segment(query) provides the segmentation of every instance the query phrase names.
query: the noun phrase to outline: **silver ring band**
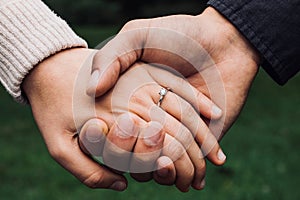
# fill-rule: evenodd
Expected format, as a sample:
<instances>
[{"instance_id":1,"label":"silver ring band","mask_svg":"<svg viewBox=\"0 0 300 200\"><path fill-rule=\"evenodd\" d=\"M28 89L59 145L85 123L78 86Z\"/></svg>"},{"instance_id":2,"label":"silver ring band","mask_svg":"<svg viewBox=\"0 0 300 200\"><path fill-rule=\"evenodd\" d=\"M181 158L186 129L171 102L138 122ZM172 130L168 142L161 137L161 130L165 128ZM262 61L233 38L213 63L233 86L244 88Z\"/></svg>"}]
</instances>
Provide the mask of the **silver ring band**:
<instances>
[{"instance_id":1,"label":"silver ring band","mask_svg":"<svg viewBox=\"0 0 300 200\"><path fill-rule=\"evenodd\" d=\"M159 92L160 97L158 102L157 105L159 107L161 107L161 104L164 98L168 92L168 91L172 90L169 88L161 88Z\"/></svg>"}]
</instances>

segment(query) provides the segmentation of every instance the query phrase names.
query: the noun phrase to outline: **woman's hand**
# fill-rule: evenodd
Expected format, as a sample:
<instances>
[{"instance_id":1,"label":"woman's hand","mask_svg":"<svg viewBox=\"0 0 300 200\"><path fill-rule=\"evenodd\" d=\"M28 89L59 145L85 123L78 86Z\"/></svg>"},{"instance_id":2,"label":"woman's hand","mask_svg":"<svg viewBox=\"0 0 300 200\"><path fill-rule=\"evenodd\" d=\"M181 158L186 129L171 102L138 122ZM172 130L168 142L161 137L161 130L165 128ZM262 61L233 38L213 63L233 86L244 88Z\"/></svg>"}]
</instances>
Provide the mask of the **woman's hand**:
<instances>
[{"instance_id":1,"label":"woman's hand","mask_svg":"<svg viewBox=\"0 0 300 200\"><path fill-rule=\"evenodd\" d=\"M158 168L154 164L162 149L162 156L168 156L174 163L177 175L176 186L182 191L186 191L192 183L193 188L200 189L203 187L203 181L205 173L205 162L202 153L194 139L195 136L204 153L209 157L211 161L218 165L223 164L225 160L224 156L219 159L222 153L216 140L198 114L195 110L200 110L206 118L219 118L221 113L217 115L210 113L214 104L185 81L169 72L159 68L139 63L134 65L131 69L121 76L113 90L96 100L95 104L97 108L97 115L109 125L109 127L113 127L108 135L106 141L90 142L85 136L81 136L81 143L86 151L95 156L103 156L104 163L112 168L122 171L130 171L137 180L148 180L152 178L148 172L154 171ZM166 133L164 147L150 154L146 151L138 150L140 140L150 137L143 134L145 128L151 127L146 124L151 121L159 122ZM120 117L118 116L128 112L133 113L141 118L126 116L132 119L135 128L130 127L129 130L124 130L124 125L111 126ZM169 91L162 102L161 108L156 105L160 97L158 93L162 87L171 87L173 92ZM82 77L83 80L78 80L79 88L87 77ZM132 156L130 152L134 152ZM139 175L136 173L144 173Z\"/></svg>"},{"instance_id":2,"label":"woman's hand","mask_svg":"<svg viewBox=\"0 0 300 200\"><path fill-rule=\"evenodd\" d=\"M70 49L56 54L43 61L31 71L24 80L23 87L25 93L30 103L35 120L41 132L51 156L61 165L86 185L93 188L102 188L113 189L119 191L125 190L127 186L127 182L124 176L114 173L100 165L82 152L78 144L77 131L74 121L74 115L72 105L73 100L72 98L77 74L81 66L91 54L94 51L83 49ZM108 129L105 123L99 121L103 132L107 132ZM88 104L83 99L82 109L88 109ZM82 117L86 121L95 115ZM83 94L80 98L85 99Z\"/></svg>"}]
</instances>

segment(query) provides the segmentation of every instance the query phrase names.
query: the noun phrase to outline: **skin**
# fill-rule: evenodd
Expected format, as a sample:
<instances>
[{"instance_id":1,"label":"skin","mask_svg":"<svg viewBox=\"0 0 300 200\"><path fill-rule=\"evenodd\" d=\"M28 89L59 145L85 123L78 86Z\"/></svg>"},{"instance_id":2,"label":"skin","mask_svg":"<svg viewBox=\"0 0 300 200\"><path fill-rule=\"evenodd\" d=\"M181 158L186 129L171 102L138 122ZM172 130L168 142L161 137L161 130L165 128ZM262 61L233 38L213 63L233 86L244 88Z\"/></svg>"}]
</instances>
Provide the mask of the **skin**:
<instances>
[{"instance_id":1,"label":"skin","mask_svg":"<svg viewBox=\"0 0 300 200\"><path fill-rule=\"evenodd\" d=\"M35 120L42 134L51 156L60 164L86 185L92 188L107 188L121 191L127 188L127 180L118 171L112 170L92 160L89 155L95 156L102 155L107 164L114 168L118 167L119 162L115 163L113 161L122 158L129 168L121 169L121 171L132 170L131 174L137 181L146 181L154 178L158 183L170 185L174 183L179 190L186 192L191 185L197 189L202 189L205 172L205 162L200 149L192 137L194 134L200 143L211 134L203 122L198 129L193 128L196 132L190 132L188 127L199 126L188 121L182 124L176 119L181 117L180 109L174 111L167 107L170 103L174 105L183 106L193 112L192 118L197 117L201 121L197 112L186 102L173 92L167 95L161 106L168 112L167 117L168 123L164 123L158 119L152 121L146 109L156 105L156 100L160 96L156 93L161 87L153 77L158 73L164 72L166 76L170 76L170 82L177 77L163 70L147 66L141 67L142 64L137 64L134 69L139 69L143 71L129 71L121 78L120 83L116 86L115 90L132 92L130 85L138 86L128 82L138 75L144 78L140 84L151 83L156 83L149 86L154 88L142 87L132 97L126 100L113 96L113 90L102 97L96 99L96 112L89 113L90 108L94 106L95 100L85 94L84 89L79 91L79 96L73 95L78 91L77 84L82 85L89 80L80 78L88 77L89 71L82 68L95 51L84 49L71 49L59 53L46 59L31 71L24 81L23 89L29 100ZM213 105L204 95L198 94L195 101L191 96L191 102L198 106L205 108L203 114L211 119L221 117L210 112ZM137 173L133 169L142 164L143 167L156 165L159 170L152 173L147 172ZM171 129L175 127L181 127L186 130L185 137L176 135L177 129ZM148 153L146 158L139 156L126 156L127 152L142 153ZM112 113L113 109L112 105L113 101L123 112ZM216 156L220 148L217 143L213 148L212 158ZM82 112L74 113L74 105L79 102L78 106ZM225 160L215 159L217 164L223 164ZM77 128L81 128L79 144ZM210 137L211 142L215 144L217 139ZM130 127L135 127L130 131L125 131ZM129 102L129 107L126 106L123 102ZM128 118L128 110L132 113ZM202 134L201 129L207 130ZM187 84L194 91L198 91ZM158 108L159 113L164 111ZM141 98L144 101L136 101ZM176 85L172 85L175 90Z\"/></svg>"},{"instance_id":2,"label":"skin","mask_svg":"<svg viewBox=\"0 0 300 200\"><path fill-rule=\"evenodd\" d=\"M51 156L61 165L86 185L92 188L109 188L117 190L125 190L127 182L125 178L119 175L114 173L90 159L87 155L82 152L78 144L76 133L77 132L73 117L72 108L72 91L79 67L88 57L91 51L82 49L74 49L61 52L45 60L33 69L29 75L27 75L23 83L23 89L30 103L35 120L41 132ZM108 132L108 128L105 123L98 121L97 127L101 127L101 132Z\"/></svg>"},{"instance_id":3,"label":"skin","mask_svg":"<svg viewBox=\"0 0 300 200\"><path fill-rule=\"evenodd\" d=\"M223 110L223 114L222 118L214 122L210 128L216 137L220 140L237 118L244 104L251 85L257 73L259 64L261 59L258 53L251 45L238 31L234 26L215 10L209 6L202 14L195 16L183 15L179 15L150 19L136 20L128 22L122 29L118 35L99 51L94 58L91 80L98 78L99 82L91 81L87 90L87 94L92 95L99 96L105 92L114 85L119 75L127 69L134 63L139 60L149 63L157 63L169 66L187 78L191 85L211 99ZM182 40L182 37L173 38L172 32L178 33L198 43L202 48L194 48L193 43L188 43L190 40ZM193 52L191 57L185 56L196 65L192 66L186 59L176 55L186 55L185 52ZM163 46L167 49L174 50L175 54L160 49L159 46ZM191 44L185 46L186 43Z\"/></svg>"},{"instance_id":4,"label":"skin","mask_svg":"<svg viewBox=\"0 0 300 200\"><path fill-rule=\"evenodd\" d=\"M187 63L165 52L152 50L138 50L120 57L115 55L109 55L113 46L115 52L118 52L118 45L123 50L129 48L133 44L141 49L146 40L147 33L134 34L122 43L110 43L95 56L93 67L93 72L103 66L107 66L107 60L102 58L108 55L110 61L118 58L116 61L100 72L96 77L94 72L87 93L93 97L102 95L114 85L120 74L138 60L161 63L172 67L188 78L192 85L207 96L212 98L212 94L218 92L218 88L208 88L207 83L214 83L215 77L214 70L217 69L222 77L226 100L226 104L219 103L217 98L216 102L223 111L223 117L219 120L224 122L223 133L227 130L236 119L244 103L251 84L257 72L260 59L258 54L255 50L231 24L212 8L208 8L200 16L173 16L148 20L132 21L123 28L121 32L132 30L142 27L146 29L151 26L172 29L189 36L203 46L215 62L213 69L211 63L206 61L205 57L201 59L204 69L197 73L195 69ZM91 188L109 188L117 190L124 190L128 184L124 178L93 161L80 150L76 136L76 128L72 114L71 97L72 84L76 75L76 71L61 67L82 62L88 57L89 52L80 52L72 50L72 53L62 52L44 61L27 76L24 83L24 90L27 95L32 107L33 113L44 138L50 153L60 164L72 173L80 180ZM108 133L108 127L100 120L86 122L86 126L95 126L96 136L99 132ZM153 176L165 175L169 173L175 175L174 167L167 159L165 169ZM218 127L218 122L214 122L215 126ZM114 130L108 134L114 134ZM100 80L95 82L94 78Z\"/></svg>"},{"instance_id":5,"label":"skin","mask_svg":"<svg viewBox=\"0 0 300 200\"><path fill-rule=\"evenodd\" d=\"M197 189L201 189L200 186L205 174L205 162L203 158L202 153L193 137L193 134L200 145L205 140L212 144L203 150L210 153L210 157L216 160L216 164L223 164L224 160L217 160L217 153L220 149L215 138L211 133L192 106L183 99L176 95L185 96L189 101L194 103L194 107L202 107L201 111L208 117L212 117L211 108L213 105L207 98L186 82L166 71L161 69L140 63L137 63L128 71L119 78L118 82L114 88L103 96L97 99L97 104L102 105L98 109L101 117L111 126L113 122L113 118L129 110L139 116L145 121L156 121L163 125L164 130L171 136L165 138L164 147L162 151L162 156L167 156L173 160L176 170L176 174L177 178L174 184L182 191L186 191L190 185ZM86 139L84 146L87 150L90 147L104 146L103 157L107 164L111 167L120 171L130 171L135 179L139 181L146 181L152 178L151 174L137 174L135 165L144 170L147 164L157 160L148 158L148 156L143 154L136 154L132 155L127 152L133 152L138 153L139 143L135 141L138 135L143 138L142 134L138 134L141 124L138 120L133 120L138 128L127 127L125 132L122 136L118 136L120 128L115 131L113 127L107 137L110 142L99 141L99 144L90 144ZM161 105L164 111L157 107L156 102L159 97L157 92L162 86L166 87L165 83L161 82L161 77L171 87L173 92L169 91ZM156 171L150 167L148 171ZM183 86L188 90L181 90ZM118 127L126 127L124 124ZM80 85L84 82L79 80ZM96 153L102 155L101 151ZM165 110L168 114L163 114ZM119 163L123 163L122 168ZM173 141L172 137L177 139ZM128 159L133 156L132 160ZM115 113L112 117L111 113ZM179 82L183 84L176 84ZM189 161L188 156L192 162ZM187 154L184 153L185 149Z\"/></svg>"}]
</instances>

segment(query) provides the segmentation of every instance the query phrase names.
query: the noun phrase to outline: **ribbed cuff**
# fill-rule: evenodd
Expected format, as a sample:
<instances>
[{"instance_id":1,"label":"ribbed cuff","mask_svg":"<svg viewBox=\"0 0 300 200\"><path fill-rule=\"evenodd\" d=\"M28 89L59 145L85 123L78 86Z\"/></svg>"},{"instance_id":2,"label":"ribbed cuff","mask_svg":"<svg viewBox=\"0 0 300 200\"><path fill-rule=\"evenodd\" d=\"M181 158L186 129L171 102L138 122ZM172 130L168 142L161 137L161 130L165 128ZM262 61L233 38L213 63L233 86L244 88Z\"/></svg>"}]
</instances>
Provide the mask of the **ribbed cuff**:
<instances>
[{"instance_id":1,"label":"ribbed cuff","mask_svg":"<svg viewBox=\"0 0 300 200\"><path fill-rule=\"evenodd\" d=\"M63 20L55 14L40 0L15 0L3 5L0 8L0 80L6 89L17 101L22 103L26 102L26 98L22 95L21 86L22 81L32 68L40 62L51 55L56 53L64 49L75 47L87 47L86 42L76 35L64 20Z\"/></svg>"}]
</instances>

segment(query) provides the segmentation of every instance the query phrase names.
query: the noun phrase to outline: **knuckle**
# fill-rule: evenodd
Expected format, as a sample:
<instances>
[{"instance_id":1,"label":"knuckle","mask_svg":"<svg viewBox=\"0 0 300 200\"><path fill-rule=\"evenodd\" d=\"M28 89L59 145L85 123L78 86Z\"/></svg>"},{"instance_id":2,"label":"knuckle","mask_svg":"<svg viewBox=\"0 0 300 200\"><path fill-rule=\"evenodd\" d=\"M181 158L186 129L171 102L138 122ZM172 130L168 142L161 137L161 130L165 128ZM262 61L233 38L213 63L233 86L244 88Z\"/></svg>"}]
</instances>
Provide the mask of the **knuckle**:
<instances>
[{"instance_id":1,"label":"knuckle","mask_svg":"<svg viewBox=\"0 0 300 200\"><path fill-rule=\"evenodd\" d=\"M202 93L197 90L195 92L196 99L202 103L204 102L204 99L205 101L207 97ZM206 105L205 103L204 105Z\"/></svg>"},{"instance_id":2,"label":"knuckle","mask_svg":"<svg viewBox=\"0 0 300 200\"><path fill-rule=\"evenodd\" d=\"M200 111L200 106L206 106L207 104L205 102L205 95L197 90L195 92L195 98L197 103L196 103L198 111L199 109Z\"/></svg>"},{"instance_id":3,"label":"knuckle","mask_svg":"<svg viewBox=\"0 0 300 200\"><path fill-rule=\"evenodd\" d=\"M192 133L183 126L182 125L176 136L176 138L180 141L186 151L190 147L194 141L194 139Z\"/></svg>"},{"instance_id":4,"label":"knuckle","mask_svg":"<svg viewBox=\"0 0 300 200\"><path fill-rule=\"evenodd\" d=\"M101 183L102 183L103 179L103 172L100 171L92 173L89 177L88 177L82 181L84 185L85 184L88 187L93 189L98 188L99 188Z\"/></svg>"},{"instance_id":5,"label":"knuckle","mask_svg":"<svg viewBox=\"0 0 300 200\"><path fill-rule=\"evenodd\" d=\"M206 153L203 155L207 155L209 154L213 151L219 147L219 145L215 137L208 129L205 133L204 131L203 138L201 148L203 149L203 153Z\"/></svg>"},{"instance_id":6,"label":"knuckle","mask_svg":"<svg viewBox=\"0 0 300 200\"><path fill-rule=\"evenodd\" d=\"M136 20L132 20L126 23L124 26L122 30L125 31L130 30L138 27L136 26L141 23L143 20L139 19L134 19Z\"/></svg>"},{"instance_id":7,"label":"knuckle","mask_svg":"<svg viewBox=\"0 0 300 200\"><path fill-rule=\"evenodd\" d=\"M205 177L206 173L206 164L204 160L205 159L201 159L201 161L199 161L199 162L195 167L195 176L194 180L201 180Z\"/></svg>"},{"instance_id":8,"label":"knuckle","mask_svg":"<svg viewBox=\"0 0 300 200\"><path fill-rule=\"evenodd\" d=\"M206 110L210 111L212 106L213 106L213 104L211 100L206 96L202 93L198 91L196 91L196 96L197 104L196 102L197 108L197 110L200 110L205 112Z\"/></svg>"},{"instance_id":9,"label":"knuckle","mask_svg":"<svg viewBox=\"0 0 300 200\"><path fill-rule=\"evenodd\" d=\"M202 172L203 173L204 172L205 174L206 168L206 164L204 159L200 159L198 165L196 167L198 172Z\"/></svg>"},{"instance_id":10,"label":"knuckle","mask_svg":"<svg viewBox=\"0 0 300 200\"><path fill-rule=\"evenodd\" d=\"M180 77L177 78L177 83L181 85L182 87L182 85L186 85L187 83L188 82L184 79Z\"/></svg>"},{"instance_id":11,"label":"knuckle","mask_svg":"<svg viewBox=\"0 0 300 200\"><path fill-rule=\"evenodd\" d=\"M151 24L152 23L156 21L153 19L135 19L133 20L132 20L126 23L123 27L120 32L130 31L131 30L143 28L149 28Z\"/></svg>"},{"instance_id":12,"label":"knuckle","mask_svg":"<svg viewBox=\"0 0 300 200\"><path fill-rule=\"evenodd\" d=\"M187 81L184 79L180 77L174 77L174 84L176 88L181 88L187 84Z\"/></svg>"},{"instance_id":13,"label":"knuckle","mask_svg":"<svg viewBox=\"0 0 300 200\"><path fill-rule=\"evenodd\" d=\"M92 67L93 69L97 69L100 68L99 62L100 64L102 60L103 55L102 57L102 55L106 52L102 52L101 50L96 51L98 52L93 56L93 63Z\"/></svg>"},{"instance_id":14,"label":"knuckle","mask_svg":"<svg viewBox=\"0 0 300 200\"><path fill-rule=\"evenodd\" d=\"M62 145L57 145L54 147L49 147L49 153L53 159L57 160L55 161L60 161L65 159L66 155L66 150L64 146Z\"/></svg>"},{"instance_id":15,"label":"knuckle","mask_svg":"<svg viewBox=\"0 0 300 200\"><path fill-rule=\"evenodd\" d=\"M171 83L175 86L181 86L182 87L181 83L182 84L185 84L185 82L182 77L175 75Z\"/></svg>"},{"instance_id":16,"label":"knuckle","mask_svg":"<svg viewBox=\"0 0 300 200\"><path fill-rule=\"evenodd\" d=\"M195 114L196 114L194 109L190 104L185 101L182 104L182 117L183 115L185 119L194 120L195 118Z\"/></svg>"},{"instance_id":17,"label":"knuckle","mask_svg":"<svg viewBox=\"0 0 300 200\"><path fill-rule=\"evenodd\" d=\"M194 167L191 163L190 166L185 168L186 169L185 174L188 178L193 178L194 176L194 171L195 173Z\"/></svg>"},{"instance_id":18,"label":"knuckle","mask_svg":"<svg viewBox=\"0 0 300 200\"><path fill-rule=\"evenodd\" d=\"M172 161L175 161L179 159L185 152L185 150L180 143L176 142L174 138L174 140L166 146L166 155L171 158Z\"/></svg>"},{"instance_id":19,"label":"knuckle","mask_svg":"<svg viewBox=\"0 0 300 200\"><path fill-rule=\"evenodd\" d=\"M195 171L193 164L189 162L185 162L185 165L180 174L178 174L179 178L179 180L184 180L184 182L183 182L185 187L189 185L190 185L191 181L194 179Z\"/></svg>"},{"instance_id":20,"label":"knuckle","mask_svg":"<svg viewBox=\"0 0 300 200\"><path fill-rule=\"evenodd\" d=\"M134 156L134 158L135 162L142 164L150 164L155 163L160 154L160 152L158 151L153 151L155 152L143 153L137 153L139 154L135 153Z\"/></svg>"},{"instance_id":21,"label":"knuckle","mask_svg":"<svg viewBox=\"0 0 300 200\"><path fill-rule=\"evenodd\" d=\"M132 94L130 98L130 104L137 105L139 105L143 107L148 107L148 104L146 100L145 102L145 96L139 94L135 92L135 93Z\"/></svg>"},{"instance_id":22,"label":"knuckle","mask_svg":"<svg viewBox=\"0 0 300 200\"><path fill-rule=\"evenodd\" d=\"M186 102L184 102L182 106L182 117L181 122L185 124L190 131L192 136L195 137L196 134L201 124L201 120L196 120L199 119L199 115L198 114L190 104Z\"/></svg>"}]
</instances>

